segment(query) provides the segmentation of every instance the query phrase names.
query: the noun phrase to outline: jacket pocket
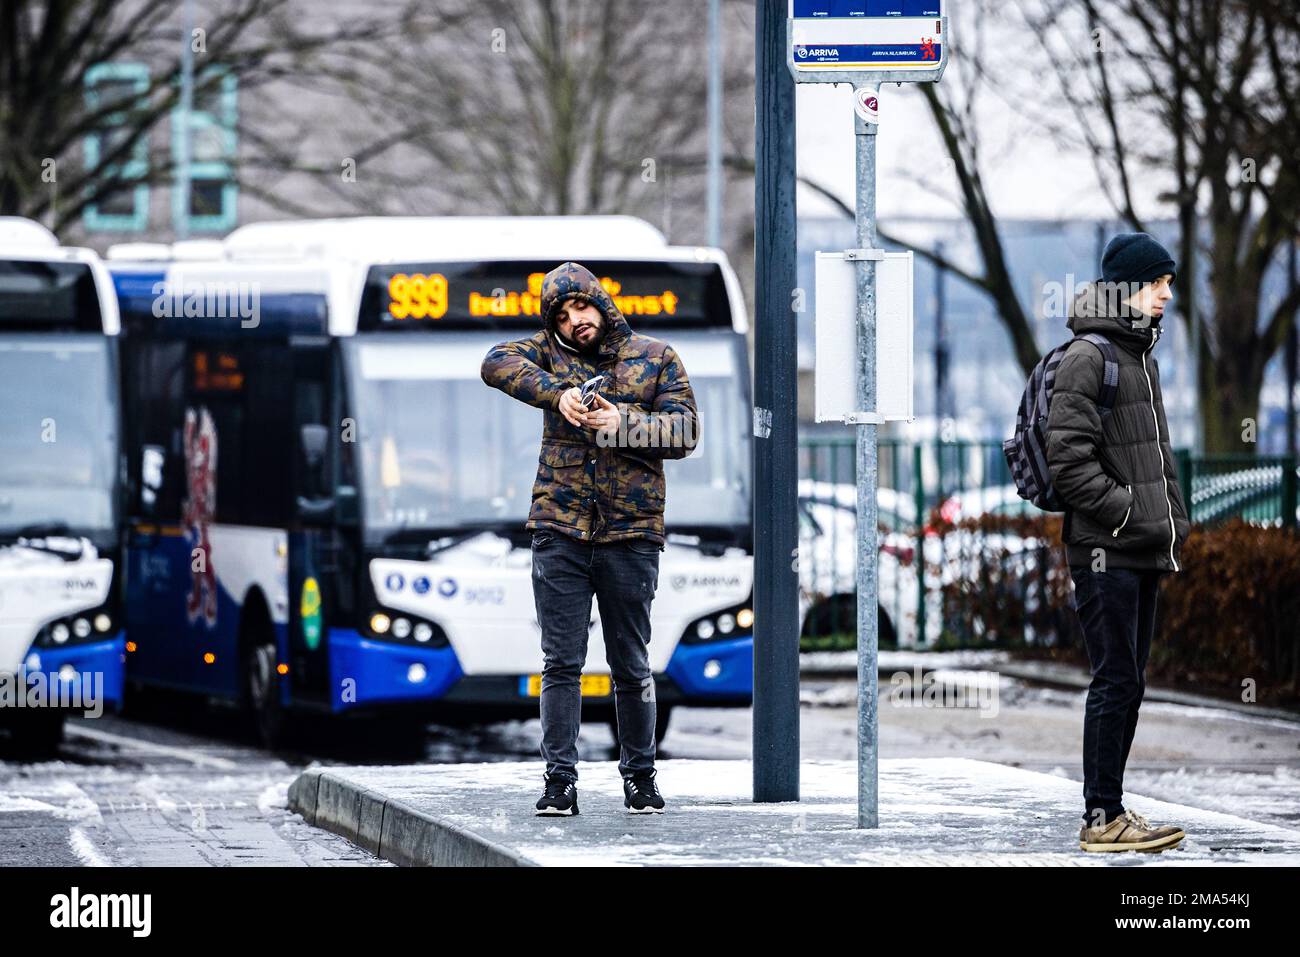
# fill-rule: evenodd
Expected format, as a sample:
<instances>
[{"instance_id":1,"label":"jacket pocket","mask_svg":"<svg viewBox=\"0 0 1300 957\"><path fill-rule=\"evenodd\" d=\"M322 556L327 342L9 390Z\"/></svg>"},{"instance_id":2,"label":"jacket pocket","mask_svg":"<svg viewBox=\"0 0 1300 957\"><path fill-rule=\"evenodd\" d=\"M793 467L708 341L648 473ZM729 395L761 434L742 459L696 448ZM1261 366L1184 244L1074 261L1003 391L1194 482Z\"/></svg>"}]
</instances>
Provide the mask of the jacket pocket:
<instances>
[{"instance_id":1,"label":"jacket pocket","mask_svg":"<svg viewBox=\"0 0 1300 957\"><path fill-rule=\"evenodd\" d=\"M543 445L540 455L529 519L550 521L573 527L582 526L584 513L590 508L591 482L586 465L588 453L584 446L556 444Z\"/></svg>"},{"instance_id":2,"label":"jacket pocket","mask_svg":"<svg viewBox=\"0 0 1300 957\"><path fill-rule=\"evenodd\" d=\"M587 457L587 449L581 446L556 444L543 446L540 456L540 462L553 469L584 465Z\"/></svg>"},{"instance_id":3,"label":"jacket pocket","mask_svg":"<svg viewBox=\"0 0 1300 957\"><path fill-rule=\"evenodd\" d=\"M1131 483L1125 486L1130 493L1131 499L1130 504L1121 522L1111 533L1112 538L1118 538L1120 532L1127 524L1131 515L1136 500L1133 495Z\"/></svg>"}]
</instances>

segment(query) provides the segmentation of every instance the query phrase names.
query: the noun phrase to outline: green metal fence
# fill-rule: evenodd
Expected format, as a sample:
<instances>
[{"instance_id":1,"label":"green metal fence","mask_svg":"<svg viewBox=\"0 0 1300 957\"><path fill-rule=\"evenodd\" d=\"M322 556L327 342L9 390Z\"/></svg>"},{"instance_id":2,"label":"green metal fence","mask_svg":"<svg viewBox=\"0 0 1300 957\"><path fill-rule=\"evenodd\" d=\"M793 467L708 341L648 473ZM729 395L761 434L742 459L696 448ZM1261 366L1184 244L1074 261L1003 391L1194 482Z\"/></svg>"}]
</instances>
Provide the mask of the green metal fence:
<instances>
[{"instance_id":1,"label":"green metal fence","mask_svg":"<svg viewBox=\"0 0 1300 957\"><path fill-rule=\"evenodd\" d=\"M932 646L938 641L959 645L988 640L984 616L990 602L1004 609L1018 606L1018 614L1003 618L1029 633L1061 626L1060 618L1047 614L1051 589L1062 587L1057 550L1042 538L1027 538L997 529L1044 515L1016 494L999 441L911 442L888 439L880 442L878 465L881 556L879 570L882 645ZM855 624L855 445L852 436L807 436L800 439L800 586L805 609L804 648L852 647ZM1181 490L1193 523L1213 525L1236 516L1257 525L1297 527L1297 463L1294 458L1239 455L1197 457L1182 449L1176 453ZM985 531L972 531L968 521L958 533L952 523L981 518ZM1033 634L1020 633L1013 640L1033 640Z\"/></svg>"},{"instance_id":2,"label":"green metal fence","mask_svg":"<svg viewBox=\"0 0 1300 957\"><path fill-rule=\"evenodd\" d=\"M1285 456L1263 457L1244 454L1194 457L1186 449L1176 452L1179 464L1179 477L1185 502L1189 503L1189 512L1193 522L1209 525L1219 524L1230 518L1239 517L1250 523L1269 526L1295 528L1297 524L1297 464L1294 458Z\"/></svg>"}]
</instances>

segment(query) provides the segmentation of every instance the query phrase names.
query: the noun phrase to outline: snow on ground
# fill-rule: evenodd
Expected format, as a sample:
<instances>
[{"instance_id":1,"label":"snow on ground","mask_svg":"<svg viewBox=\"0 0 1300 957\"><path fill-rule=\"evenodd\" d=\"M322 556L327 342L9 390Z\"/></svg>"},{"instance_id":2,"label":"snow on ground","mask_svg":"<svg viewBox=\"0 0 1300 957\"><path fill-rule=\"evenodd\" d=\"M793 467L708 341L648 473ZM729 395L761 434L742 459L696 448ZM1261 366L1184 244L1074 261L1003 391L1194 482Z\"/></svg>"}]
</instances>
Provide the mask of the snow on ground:
<instances>
[{"instance_id":1,"label":"snow on ground","mask_svg":"<svg viewBox=\"0 0 1300 957\"><path fill-rule=\"evenodd\" d=\"M541 763L504 762L427 766L336 768L329 772L385 794L419 810L481 833L544 864L729 864L1025 864L1038 863L1129 866L1228 863L1300 864L1300 829L1255 822L1236 815L1188 807L1130 792L1128 804L1154 821L1180 823L1189 833L1179 848L1157 855L1087 855L1077 849L1077 833L1081 820L1076 782L1053 775L963 758L883 759L879 773L879 828L856 828L857 765L850 761L801 761L800 801L760 805L751 801L752 765L738 760L671 760L660 762L658 779L670 809L663 815L630 817L624 810L616 762L584 763L579 770L580 816L559 821L532 815L532 785L540 785Z\"/></svg>"}]
</instances>

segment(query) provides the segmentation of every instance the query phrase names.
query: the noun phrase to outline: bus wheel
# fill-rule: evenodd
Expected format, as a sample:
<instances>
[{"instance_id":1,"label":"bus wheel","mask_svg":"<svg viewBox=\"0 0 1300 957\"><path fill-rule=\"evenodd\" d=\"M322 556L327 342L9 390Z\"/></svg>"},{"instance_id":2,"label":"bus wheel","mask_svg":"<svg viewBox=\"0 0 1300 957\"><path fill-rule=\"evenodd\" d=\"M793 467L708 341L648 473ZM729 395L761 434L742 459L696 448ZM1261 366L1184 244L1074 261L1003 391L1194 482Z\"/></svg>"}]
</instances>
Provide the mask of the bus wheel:
<instances>
[{"instance_id":1,"label":"bus wheel","mask_svg":"<svg viewBox=\"0 0 1300 957\"><path fill-rule=\"evenodd\" d=\"M655 740L657 744L662 743L666 735L673 707L658 705L656 711ZM616 746L618 745L618 726L616 714L611 714L608 720L609 729Z\"/></svg>"},{"instance_id":2,"label":"bus wheel","mask_svg":"<svg viewBox=\"0 0 1300 957\"><path fill-rule=\"evenodd\" d=\"M273 750L288 746L293 742L291 717L284 709L280 701L279 677L276 668L277 651L274 644L264 639L252 644L244 655L245 689L249 706L252 710L258 737L264 747Z\"/></svg>"}]
</instances>

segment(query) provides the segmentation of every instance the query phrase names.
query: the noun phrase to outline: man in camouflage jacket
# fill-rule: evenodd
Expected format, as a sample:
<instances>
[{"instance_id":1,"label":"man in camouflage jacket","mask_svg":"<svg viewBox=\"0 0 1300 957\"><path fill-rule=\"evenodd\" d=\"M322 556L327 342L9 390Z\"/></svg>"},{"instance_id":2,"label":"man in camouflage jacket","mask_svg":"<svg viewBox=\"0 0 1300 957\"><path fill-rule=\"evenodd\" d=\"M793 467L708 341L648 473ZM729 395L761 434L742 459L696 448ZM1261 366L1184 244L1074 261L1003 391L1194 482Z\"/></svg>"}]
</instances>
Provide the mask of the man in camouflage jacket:
<instances>
[{"instance_id":1,"label":"man in camouflage jacket","mask_svg":"<svg viewBox=\"0 0 1300 957\"><path fill-rule=\"evenodd\" d=\"M668 343L634 333L594 274L576 263L565 263L548 273L543 282L541 304L543 329L528 338L496 345L483 361L481 377L489 385L545 411L540 459L526 528L535 531L549 529L590 543L642 538L662 544L665 488L662 459L688 456L698 439L699 425L693 394L682 362ZM563 414L561 398L595 375L604 376L596 406L618 411L619 423L601 436L582 419ZM556 330L566 302L594 305L600 317L599 337L584 345L568 341Z\"/></svg>"},{"instance_id":2,"label":"man in camouflage jacket","mask_svg":"<svg viewBox=\"0 0 1300 957\"><path fill-rule=\"evenodd\" d=\"M613 678L626 807L633 812L661 811L664 805L654 782L656 712L648 654L650 606L657 588L659 554L665 543L663 516L666 495L663 459L688 456L699 440L699 422L693 393L681 360L668 343L635 333L596 276L580 265L568 261L545 275L541 299L542 329L528 338L499 344L488 352L480 372L485 383L544 411L542 445L526 529L532 530L533 585L544 658L541 692L542 754L546 761L546 788L536 807L540 814L575 814L581 670L585 658L592 596L598 601L606 651ZM595 400L587 409L580 404L581 384L598 375L602 380Z\"/></svg>"}]
</instances>

